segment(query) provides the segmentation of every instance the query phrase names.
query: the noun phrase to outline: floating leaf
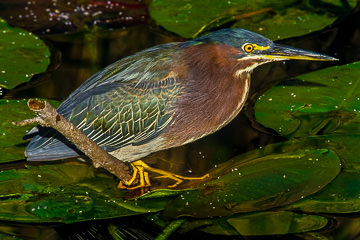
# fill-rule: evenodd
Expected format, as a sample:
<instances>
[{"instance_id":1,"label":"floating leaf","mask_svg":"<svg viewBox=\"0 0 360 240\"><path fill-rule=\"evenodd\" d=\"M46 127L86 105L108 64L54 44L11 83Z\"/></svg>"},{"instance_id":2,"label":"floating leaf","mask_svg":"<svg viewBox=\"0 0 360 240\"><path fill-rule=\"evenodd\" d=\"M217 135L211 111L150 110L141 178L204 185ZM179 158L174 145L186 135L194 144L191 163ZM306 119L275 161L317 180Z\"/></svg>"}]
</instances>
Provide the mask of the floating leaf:
<instances>
[{"instance_id":1,"label":"floating leaf","mask_svg":"<svg viewBox=\"0 0 360 240\"><path fill-rule=\"evenodd\" d=\"M288 81L269 90L258 100L255 107L256 119L265 126L274 129L281 135L289 137L309 136L319 134L328 134L332 133L341 134L359 132L360 120L360 62L340 66L336 66L300 76L295 79Z\"/></svg>"},{"instance_id":2,"label":"floating leaf","mask_svg":"<svg viewBox=\"0 0 360 240\"><path fill-rule=\"evenodd\" d=\"M245 28L256 32L260 32L267 37L274 39L284 38L301 35L321 29L330 24L338 17L350 11L356 5L356 1L349 1L350 5L346 4L338 0L329 1L325 4L317 4L312 1L306 3L295 1L285 1L287 2L255 0L257 1L234 0L230 1L226 0L217 1L205 0L188 0L176 1L152 0L150 7L150 14L157 23L172 32L174 32L184 37L189 38L230 23L240 28Z\"/></svg>"},{"instance_id":3,"label":"floating leaf","mask_svg":"<svg viewBox=\"0 0 360 240\"><path fill-rule=\"evenodd\" d=\"M3 19L0 19L0 86L4 86L7 88L11 88L23 82L29 81L32 76L37 73L44 72L48 66L50 53L48 49L42 41L36 36L31 33L19 28L12 27L6 23Z\"/></svg>"},{"instance_id":4,"label":"floating leaf","mask_svg":"<svg viewBox=\"0 0 360 240\"><path fill-rule=\"evenodd\" d=\"M21 139L24 138L23 137L29 129L29 126L20 127L12 125L12 122L16 121L20 121L26 119L34 117L34 116L28 108L25 100L0 100L0 162L5 162L17 160L24 159L25 141Z\"/></svg>"},{"instance_id":5,"label":"floating leaf","mask_svg":"<svg viewBox=\"0 0 360 240\"><path fill-rule=\"evenodd\" d=\"M225 163L221 168L210 173L211 176L219 176L219 178L203 185L196 190L187 192L169 202L164 211L164 215L173 217L178 216L209 217L230 215L236 213L258 211L281 206L295 202L303 198L320 190L335 178L338 174L341 168L339 160L335 153L326 149L310 150L295 144L288 145L282 143L280 144L270 145L260 150L253 151ZM233 171L225 175L220 174L225 169ZM314 159L314 161L309 161L309 159Z\"/></svg>"},{"instance_id":6,"label":"floating leaf","mask_svg":"<svg viewBox=\"0 0 360 240\"><path fill-rule=\"evenodd\" d=\"M327 135L310 137L294 140L290 140L286 142L268 146L269 147L277 148L281 146L282 150L291 152L294 148L294 147L302 149L315 149L320 147L329 149L336 153L339 158L340 158L342 171L336 178L318 192L293 204L289 205L286 209L291 210L319 213L319 212L328 213L348 213L360 211L360 190L358 187L360 183L360 178L358 172L360 168L360 161L358 157L360 153L360 135ZM318 161L318 159L310 157L307 161Z\"/></svg>"},{"instance_id":7,"label":"floating leaf","mask_svg":"<svg viewBox=\"0 0 360 240\"><path fill-rule=\"evenodd\" d=\"M84 164L66 163L51 165L29 166L25 169L7 170L0 172L0 220L7 220L27 222L75 222L93 219L101 219L141 214L160 211L165 209L164 215L171 218L176 218L183 215L199 217L231 215L235 213L257 211L281 206L295 202L320 190L335 178L340 170L339 160L333 152L325 149L310 150L306 149L293 151L303 146L294 144L288 145L271 145L236 158L211 172L211 176L224 175L208 183L200 185L199 189L173 191L169 190L162 190L154 191L135 200L124 201L126 191L116 190L117 180L107 175L95 174L92 167Z\"/></svg>"},{"instance_id":8,"label":"floating leaf","mask_svg":"<svg viewBox=\"0 0 360 240\"><path fill-rule=\"evenodd\" d=\"M29 109L27 106L26 100L8 100L0 99L0 163L18 160L25 158L24 153L26 142L22 138L31 127L27 126L21 127L12 125L12 122L16 122L31 118L35 116ZM51 103L55 106L60 103L52 100Z\"/></svg>"},{"instance_id":9,"label":"floating leaf","mask_svg":"<svg viewBox=\"0 0 360 240\"><path fill-rule=\"evenodd\" d=\"M118 181L110 175L98 174L94 174L94 168L85 164L72 162L68 163L36 166L29 166L25 169L9 170L5 170L0 172L0 218L2 220L6 220L26 222L68 222L66 223L88 220L110 218L156 212L163 209L168 200L165 196L161 199L157 198L150 198L125 201L125 194L129 192L125 190L120 190L116 188Z\"/></svg>"},{"instance_id":10,"label":"floating leaf","mask_svg":"<svg viewBox=\"0 0 360 240\"><path fill-rule=\"evenodd\" d=\"M298 202L292 205L288 206L288 210L299 210L308 212L321 213L349 213L358 212L360 209L360 187L360 178L359 173L355 172L341 172L338 177L325 188L307 199Z\"/></svg>"}]
</instances>

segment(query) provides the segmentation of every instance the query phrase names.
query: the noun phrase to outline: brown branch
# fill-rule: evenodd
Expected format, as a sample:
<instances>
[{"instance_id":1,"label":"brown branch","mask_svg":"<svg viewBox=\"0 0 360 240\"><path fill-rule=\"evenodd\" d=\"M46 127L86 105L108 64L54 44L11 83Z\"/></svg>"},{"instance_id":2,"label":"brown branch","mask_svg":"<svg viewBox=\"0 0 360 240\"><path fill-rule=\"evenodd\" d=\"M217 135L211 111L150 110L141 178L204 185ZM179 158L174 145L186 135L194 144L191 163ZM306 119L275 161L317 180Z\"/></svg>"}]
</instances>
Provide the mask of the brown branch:
<instances>
[{"instance_id":1,"label":"brown branch","mask_svg":"<svg viewBox=\"0 0 360 240\"><path fill-rule=\"evenodd\" d=\"M36 122L43 126L51 127L59 132L71 142L88 157L92 160L95 168L99 168L100 167L105 169L116 176L124 182L132 178L130 167L128 165L111 155L86 136L83 132L78 129L69 121L63 117L46 101L29 99L28 104L29 109L35 112L38 116L34 118L21 121L13 124L19 126L24 126Z\"/></svg>"}]
</instances>

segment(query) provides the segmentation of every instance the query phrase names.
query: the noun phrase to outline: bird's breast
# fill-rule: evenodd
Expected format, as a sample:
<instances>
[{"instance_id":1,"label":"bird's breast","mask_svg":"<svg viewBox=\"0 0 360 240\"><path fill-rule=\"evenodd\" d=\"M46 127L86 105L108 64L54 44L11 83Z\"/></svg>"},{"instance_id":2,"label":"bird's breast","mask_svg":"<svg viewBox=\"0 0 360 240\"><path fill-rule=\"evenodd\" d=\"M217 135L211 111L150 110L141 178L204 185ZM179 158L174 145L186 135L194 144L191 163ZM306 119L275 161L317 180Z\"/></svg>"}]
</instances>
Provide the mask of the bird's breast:
<instances>
[{"instance_id":1,"label":"bird's breast","mask_svg":"<svg viewBox=\"0 0 360 240\"><path fill-rule=\"evenodd\" d=\"M236 72L226 72L220 76L216 75L210 76L206 79L191 80L186 84L182 95L177 102L174 118L165 135L168 141L172 142L172 145L177 146L191 142L216 131L223 127L238 115L246 101L249 90L250 82L250 73L242 73L240 77Z\"/></svg>"}]
</instances>

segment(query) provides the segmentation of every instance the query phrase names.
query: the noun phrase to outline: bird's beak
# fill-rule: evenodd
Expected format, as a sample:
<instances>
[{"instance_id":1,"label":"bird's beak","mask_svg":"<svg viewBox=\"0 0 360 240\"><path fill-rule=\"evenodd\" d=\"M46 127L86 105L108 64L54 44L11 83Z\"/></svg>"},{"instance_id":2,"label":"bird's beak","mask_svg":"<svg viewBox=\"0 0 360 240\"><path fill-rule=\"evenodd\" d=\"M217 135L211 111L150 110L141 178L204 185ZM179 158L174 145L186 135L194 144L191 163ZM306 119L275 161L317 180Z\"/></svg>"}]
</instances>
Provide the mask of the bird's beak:
<instances>
[{"instance_id":1,"label":"bird's beak","mask_svg":"<svg viewBox=\"0 0 360 240\"><path fill-rule=\"evenodd\" d=\"M335 61L339 59L337 59L323 54L315 53L317 52L308 51L291 47L281 45L277 44L273 44L271 47L263 51L262 51L261 55L266 58L271 60L278 61L295 59L298 60L303 60L322 61Z\"/></svg>"}]
</instances>

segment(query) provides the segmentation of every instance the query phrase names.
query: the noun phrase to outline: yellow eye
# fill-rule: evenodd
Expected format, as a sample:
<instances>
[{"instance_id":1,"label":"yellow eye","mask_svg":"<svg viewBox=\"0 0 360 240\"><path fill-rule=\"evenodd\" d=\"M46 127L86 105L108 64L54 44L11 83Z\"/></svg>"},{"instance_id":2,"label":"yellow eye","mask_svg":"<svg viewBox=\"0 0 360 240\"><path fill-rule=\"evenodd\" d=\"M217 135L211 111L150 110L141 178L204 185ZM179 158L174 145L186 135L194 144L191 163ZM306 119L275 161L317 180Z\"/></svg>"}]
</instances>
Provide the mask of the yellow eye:
<instances>
[{"instance_id":1,"label":"yellow eye","mask_svg":"<svg viewBox=\"0 0 360 240\"><path fill-rule=\"evenodd\" d=\"M248 53L250 53L254 50L254 46L251 44L245 44L243 47L244 51Z\"/></svg>"}]
</instances>

